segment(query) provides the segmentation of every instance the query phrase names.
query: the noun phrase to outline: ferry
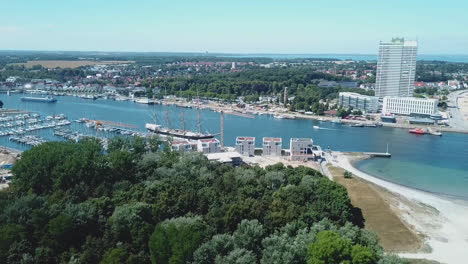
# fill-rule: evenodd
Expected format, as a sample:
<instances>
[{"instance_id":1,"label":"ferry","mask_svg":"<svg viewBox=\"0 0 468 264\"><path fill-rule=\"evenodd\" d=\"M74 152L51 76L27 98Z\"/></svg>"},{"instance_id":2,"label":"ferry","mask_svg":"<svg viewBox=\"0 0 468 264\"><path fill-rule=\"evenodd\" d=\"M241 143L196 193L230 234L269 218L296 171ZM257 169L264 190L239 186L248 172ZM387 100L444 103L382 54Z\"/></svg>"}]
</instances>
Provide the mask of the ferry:
<instances>
[{"instance_id":1,"label":"ferry","mask_svg":"<svg viewBox=\"0 0 468 264\"><path fill-rule=\"evenodd\" d=\"M206 134L189 131L185 130L177 129L173 129L165 128L159 125L147 123L144 127L150 132L162 135L180 138L183 138L192 140L205 139L214 138L215 134Z\"/></svg>"},{"instance_id":2,"label":"ferry","mask_svg":"<svg viewBox=\"0 0 468 264\"><path fill-rule=\"evenodd\" d=\"M21 97L21 101L38 102L53 103L58 102L56 101L58 100L51 96L46 96L48 97Z\"/></svg>"},{"instance_id":3,"label":"ferry","mask_svg":"<svg viewBox=\"0 0 468 264\"><path fill-rule=\"evenodd\" d=\"M416 128L418 129L413 129L409 130L409 133L415 134L422 135L426 134L426 131L420 128Z\"/></svg>"}]
</instances>

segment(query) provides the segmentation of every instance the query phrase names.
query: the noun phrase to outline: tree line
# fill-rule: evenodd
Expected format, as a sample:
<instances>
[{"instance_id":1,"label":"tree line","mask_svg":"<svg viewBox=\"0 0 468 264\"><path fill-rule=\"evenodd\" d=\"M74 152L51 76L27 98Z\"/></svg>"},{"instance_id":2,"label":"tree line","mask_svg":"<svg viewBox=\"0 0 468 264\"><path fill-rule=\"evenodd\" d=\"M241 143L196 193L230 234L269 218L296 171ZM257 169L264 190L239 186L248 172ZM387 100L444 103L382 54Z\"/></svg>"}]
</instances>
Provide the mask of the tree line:
<instances>
[{"instance_id":1,"label":"tree line","mask_svg":"<svg viewBox=\"0 0 468 264\"><path fill-rule=\"evenodd\" d=\"M353 207L344 187L323 177L318 171L305 167L293 168L278 164L263 169L258 167L235 167L208 161L202 154L173 152L156 138L146 141L141 138L128 139L116 138L110 142L107 152L103 150L100 143L91 139L80 142L53 142L45 143L24 152L13 168L13 181L10 187L0 192L0 263L7 263L204 263L373 263L405 263L397 257L384 254L375 234L361 228L365 222L359 209Z\"/></svg>"}]
</instances>

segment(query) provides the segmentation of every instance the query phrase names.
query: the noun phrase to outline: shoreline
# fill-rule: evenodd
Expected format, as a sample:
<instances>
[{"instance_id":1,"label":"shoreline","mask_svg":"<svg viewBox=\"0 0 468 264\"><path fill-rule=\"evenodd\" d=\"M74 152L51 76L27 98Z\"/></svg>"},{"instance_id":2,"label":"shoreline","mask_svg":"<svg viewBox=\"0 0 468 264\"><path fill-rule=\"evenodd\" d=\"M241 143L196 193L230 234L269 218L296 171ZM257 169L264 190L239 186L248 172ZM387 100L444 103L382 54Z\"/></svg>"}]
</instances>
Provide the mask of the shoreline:
<instances>
[{"instance_id":1,"label":"shoreline","mask_svg":"<svg viewBox=\"0 0 468 264\"><path fill-rule=\"evenodd\" d=\"M356 168L353 164L366 156L352 156L348 153L342 152L332 152L336 159L328 159L331 164L349 171L360 178L374 184L388 192L395 197L391 198L393 205L393 209L397 210L402 220L418 233L422 234L425 238L425 244L431 248L430 252L406 253L400 253L399 255L406 258L420 258L438 261L445 263L463 263L462 259L468 259L468 225L465 223L468 218L468 202L464 200L451 199L446 197L396 184L368 174Z\"/></svg>"},{"instance_id":2,"label":"shoreline","mask_svg":"<svg viewBox=\"0 0 468 264\"><path fill-rule=\"evenodd\" d=\"M353 159L350 159L349 162L355 169L371 176L372 177L379 179L386 182L394 184L401 187L410 189L422 192L427 194L436 196L442 199L446 199L451 201L455 201L466 202L468 206L468 196L460 196L449 194L438 192L431 191L419 188L406 185L393 181L386 179L383 177L378 176L367 173L361 170L357 167L357 163L358 163L365 160L369 160L375 158L365 154L359 154L359 155L359 157L353 157ZM346 155L351 155L347 153L354 153L358 154L359 153L356 152L340 152Z\"/></svg>"}]
</instances>

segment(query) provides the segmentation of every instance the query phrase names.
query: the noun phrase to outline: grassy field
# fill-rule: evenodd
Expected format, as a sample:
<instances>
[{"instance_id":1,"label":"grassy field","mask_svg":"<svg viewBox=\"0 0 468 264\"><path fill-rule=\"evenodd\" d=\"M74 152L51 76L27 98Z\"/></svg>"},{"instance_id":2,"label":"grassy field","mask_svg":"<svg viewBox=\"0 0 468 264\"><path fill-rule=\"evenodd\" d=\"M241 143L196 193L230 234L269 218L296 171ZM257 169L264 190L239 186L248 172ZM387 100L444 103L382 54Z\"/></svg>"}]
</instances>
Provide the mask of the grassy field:
<instances>
[{"instance_id":1,"label":"grassy field","mask_svg":"<svg viewBox=\"0 0 468 264\"><path fill-rule=\"evenodd\" d=\"M379 190L374 185L355 176L349 179L344 178L344 170L340 168L329 166L330 173L332 173L335 181L343 185L347 190L353 205L361 209L365 220L365 228L375 231L380 239L381 244L387 252L415 252L422 248L422 239L405 225L391 208L388 202L379 194Z\"/></svg>"},{"instance_id":2,"label":"grassy field","mask_svg":"<svg viewBox=\"0 0 468 264\"><path fill-rule=\"evenodd\" d=\"M75 61L57 60L39 60L35 61L29 61L25 63L16 63L11 65L23 65L28 68L32 68L35 65L40 65L45 68L75 68L83 66L91 65L104 64L112 64L131 63L135 63L132 61L95 61L79 60Z\"/></svg>"}]
</instances>

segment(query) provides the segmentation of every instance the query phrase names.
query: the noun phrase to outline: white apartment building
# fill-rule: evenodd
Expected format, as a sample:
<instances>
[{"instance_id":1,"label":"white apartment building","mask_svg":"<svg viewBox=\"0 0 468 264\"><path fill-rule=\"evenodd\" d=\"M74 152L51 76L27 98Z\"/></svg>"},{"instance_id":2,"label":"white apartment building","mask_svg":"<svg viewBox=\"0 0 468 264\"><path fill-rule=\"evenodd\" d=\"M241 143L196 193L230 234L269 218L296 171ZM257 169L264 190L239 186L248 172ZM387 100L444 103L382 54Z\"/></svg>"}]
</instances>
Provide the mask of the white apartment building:
<instances>
[{"instance_id":1,"label":"white apartment building","mask_svg":"<svg viewBox=\"0 0 468 264\"><path fill-rule=\"evenodd\" d=\"M437 99L429 99L409 97L385 97L383 101L383 105L382 114L392 114L407 115L414 114L431 115L437 113L437 109L438 101Z\"/></svg>"},{"instance_id":2,"label":"white apartment building","mask_svg":"<svg viewBox=\"0 0 468 264\"><path fill-rule=\"evenodd\" d=\"M266 156L281 156L282 148L282 139L280 138L264 137L263 140L263 155Z\"/></svg>"},{"instance_id":3,"label":"white apartment building","mask_svg":"<svg viewBox=\"0 0 468 264\"><path fill-rule=\"evenodd\" d=\"M374 96L368 96L355 93L347 92L340 92L339 95L338 101L340 106L346 108L352 107L353 109L358 110L369 113L374 113L378 111L379 110L379 106L378 97Z\"/></svg>"},{"instance_id":4,"label":"white apartment building","mask_svg":"<svg viewBox=\"0 0 468 264\"><path fill-rule=\"evenodd\" d=\"M377 71L375 91L375 95L380 98L387 96L408 97L413 95L416 66L417 48L417 41L405 41L404 38L393 38L391 42L380 42L377 67Z\"/></svg>"},{"instance_id":5,"label":"white apartment building","mask_svg":"<svg viewBox=\"0 0 468 264\"><path fill-rule=\"evenodd\" d=\"M237 137L235 147L236 151L242 155L249 156L253 156L255 151L255 137Z\"/></svg>"},{"instance_id":6,"label":"white apartment building","mask_svg":"<svg viewBox=\"0 0 468 264\"><path fill-rule=\"evenodd\" d=\"M193 151L195 146L192 142L191 144L188 140L175 140L170 143L172 150L176 151L187 152Z\"/></svg>"},{"instance_id":7,"label":"white apartment building","mask_svg":"<svg viewBox=\"0 0 468 264\"><path fill-rule=\"evenodd\" d=\"M197 141L197 148L198 152L202 152L203 154L216 153L221 152L220 142L218 139L214 138L209 138L211 139L201 139Z\"/></svg>"},{"instance_id":8,"label":"white apartment building","mask_svg":"<svg viewBox=\"0 0 468 264\"><path fill-rule=\"evenodd\" d=\"M310 138L291 138L290 141L290 159L293 161L306 161L314 158L313 147L313 140Z\"/></svg>"}]
</instances>

